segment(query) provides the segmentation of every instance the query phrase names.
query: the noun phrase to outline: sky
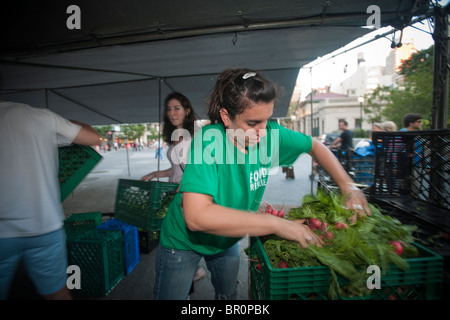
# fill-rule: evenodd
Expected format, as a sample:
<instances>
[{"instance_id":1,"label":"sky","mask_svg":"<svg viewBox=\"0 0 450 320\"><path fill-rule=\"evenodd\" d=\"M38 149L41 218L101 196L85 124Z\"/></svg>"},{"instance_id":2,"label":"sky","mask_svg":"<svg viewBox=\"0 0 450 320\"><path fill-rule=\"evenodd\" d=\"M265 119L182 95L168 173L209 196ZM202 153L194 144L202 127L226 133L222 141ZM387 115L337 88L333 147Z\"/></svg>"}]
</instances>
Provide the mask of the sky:
<instances>
[{"instance_id":1,"label":"sky","mask_svg":"<svg viewBox=\"0 0 450 320\"><path fill-rule=\"evenodd\" d=\"M391 44L394 34L382 37L370 43L349 51L345 52L355 46L374 38L375 35L385 33L392 30L390 26L375 31L371 32L364 36L355 40L339 49L315 60L301 69L298 78L297 83L301 88L303 101L305 96L311 92L311 87L316 88L323 87L332 83L338 83L352 75L356 71L357 65L357 57L358 53L363 52L366 66L385 66L386 58L391 50ZM427 19L404 29L402 42L412 39L416 49L421 50L429 48L433 43L432 34L433 28L429 24ZM399 41L400 35L400 31L395 32L395 42ZM312 79L311 76L311 66L312 68ZM346 72L343 71L346 66Z\"/></svg>"}]
</instances>

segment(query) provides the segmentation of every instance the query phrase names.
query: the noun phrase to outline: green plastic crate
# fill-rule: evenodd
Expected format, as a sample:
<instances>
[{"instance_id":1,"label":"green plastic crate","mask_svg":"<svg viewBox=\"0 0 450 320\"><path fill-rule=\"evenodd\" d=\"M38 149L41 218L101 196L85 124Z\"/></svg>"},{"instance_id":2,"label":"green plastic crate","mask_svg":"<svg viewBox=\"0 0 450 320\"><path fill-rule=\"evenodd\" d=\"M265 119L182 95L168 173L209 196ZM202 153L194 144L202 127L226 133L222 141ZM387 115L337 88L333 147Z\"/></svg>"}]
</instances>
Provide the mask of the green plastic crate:
<instances>
[{"instance_id":1,"label":"green plastic crate","mask_svg":"<svg viewBox=\"0 0 450 320\"><path fill-rule=\"evenodd\" d=\"M64 226L66 234L68 240L74 239L90 230L94 229L102 223L102 212L88 212L86 213L76 213L72 214L64 220Z\"/></svg>"},{"instance_id":2,"label":"green plastic crate","mask_svg":"<svg viewBox=\"0 0 450 320\"><path fill-rule=\"evenodd\" d=\"M61 194L61 202L68 196L99 162L103 157L91 147L73 144L73 145L59 148L59 179Z\"/></svg>"},{"instance_id":3,"label":"green plastic crate","mask_svg":"<svg viewBox=\"0 0 450 320\"><path fill-rule=\"evenodd\" d=\"M272 268L267 255L260 239L257 237L252 239L250 251L250 283L253 300L286 300L290 299L307 300L319 300L328 299L328 291L330 286L331 276L329 268L325 266L321 266L290 268ZM419 249L420 257L408 259L409 269L404 271L395 266L391 266L388 272L381 277L381 289L373 289L372 295L363 297L352 297L353 300L364 299L379 300L396 299L400 300L407 299L433 300L441 298L443 278L443 258L435 253L417 244L413 244Z\"/></svg>"},{"instance_id":4,"label":"green plastic crate","mask_svg":"<svg viewBox=\"0 0 450 320\"><path fill-rule=\"evenodd\" d=\"M175 183L152 181L146 182L139 180L119 179L114 212L114 217L130 224L149 231L156 231L160 230L164 217L161 212L162 203L166 200L174 195L179 185Z\"/></svg>"},{"instance_id":5,"label":"green plastic crate","mask_svg":"<svg viewBox=\"0 0 450 320\"><path fill-rule=\"evenodd\" d=\"M123 232L119 230L94 229L71 241L68 241L68 261L69 265L75 265L80 268L81 280L81 289L74 291L84 295L103 296L108 294L121 280L124 276L124 245Z\"/></svg>"}]
</instances>

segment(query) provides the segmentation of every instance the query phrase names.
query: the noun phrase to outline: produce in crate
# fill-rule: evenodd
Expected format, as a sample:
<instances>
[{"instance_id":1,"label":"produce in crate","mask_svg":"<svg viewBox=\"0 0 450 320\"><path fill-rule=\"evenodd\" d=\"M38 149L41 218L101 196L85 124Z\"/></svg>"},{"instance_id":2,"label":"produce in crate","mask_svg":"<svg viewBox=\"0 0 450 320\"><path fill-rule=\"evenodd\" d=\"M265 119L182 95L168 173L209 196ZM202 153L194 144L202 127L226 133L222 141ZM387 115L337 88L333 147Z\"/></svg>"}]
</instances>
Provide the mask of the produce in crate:
<instances>
[{"instance_id":1,"label":"produce in crate","mask_svg":"<svg viewBox=\"0 0 450 320\"><path fill-rule=\"evenodd\" d=\"M172 191L169 191L169 192L161 194L161 208L158 210L157 215L158 218L163 218L165 217L169 206L171 202L174 198L176 193Z\"/></svg>"},{"instance_id":2,"label":"produce in crate","mask_svg":"<svg viewBox=\"0 0 450 320\"><path fill-rule=\"evenodd\" d=\"M374 206L370 204L371 214L353 224L347 223L354 212L341 206L342 200L339 195L332 193L328 194L319 188L317 196L306 196L303 200L302 207L291 209L286 219L305 219L305 223L318 235L323 239L324 243L323 247L310 246L306 249L302 248L295 242L282 239L273 235L260 238L273 268L291 268L313 266L326 266L330 268L332 277L329 294L331 298L335 298L339 295L344 296L354 296L369 295L370 291L367 287L366 282L368 277L367 270L368 266L375 265L380 267L382 275L388 271L391 264L397 265L402 271L409 267L405 259L415 257L419 254L416 247L412 245L414 239L413 233L417 230L417 226L404 225L397 220L383 214Z\"/></svg>"}]
</instances>

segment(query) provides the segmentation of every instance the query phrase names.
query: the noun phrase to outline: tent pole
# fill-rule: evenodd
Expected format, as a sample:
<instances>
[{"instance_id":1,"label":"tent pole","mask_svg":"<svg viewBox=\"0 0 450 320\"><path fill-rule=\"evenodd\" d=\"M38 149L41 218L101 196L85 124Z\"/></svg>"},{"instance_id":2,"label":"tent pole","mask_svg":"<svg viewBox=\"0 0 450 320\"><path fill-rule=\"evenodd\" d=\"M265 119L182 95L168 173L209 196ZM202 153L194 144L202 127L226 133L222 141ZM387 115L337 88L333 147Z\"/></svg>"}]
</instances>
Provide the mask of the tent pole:
<instances>
[{"instance_id":1,"label":"tent pole","mask_svg":"<svg viewBox=\"0 0 450 320\"><path fill-rule=\"evenodd\" d=\"M162 88L161 87L162 79L158 77L158 107L159 105L158 112L158 119L159 124L158 131L158 147L160 148L160 152L158 157L157 155L157 161L158 159L157 166L157 170L160 171L160 162L162 149L161 140L161 96L161 92ZM158 150L155 151L158 152ZM159 182L159 177L158 180Z\"/></svg>"},{"instance_id":2,"label":"tent pole","mask_svg":"<svg viewBox=\"0 0 450 320\"><path fill-rule=\"evenodd\" d=\"M449 68L448 61L448 9L448 5L446 8L438 7L434 8L435 28L433 38L435 43L434 52L434 69L433 92L433 100L431 120L431 129L447 129L448 107L448 86L449 82L448 69Z\"/></svg>"},{"instance_id":3,"label":"tent pole","mask_svg":"<svg viewBox=\"0 0 450 320\"><path fill-rule=\"evenodd\" d=\"M311 110L311 137L313 134L313 67L310 67L310 71L311 91L310 98ZM311 159L311 175L310 173L311 180L310 178L311 184L311 195L314 195L314 159Z\"/></svg>"},{"instance_id":4,"label":"tent pole","mask_svg":"<svg viewBox=\"0 0 450 320\"><path fill-rule=\"evenodd\" d=\"M129 154L129 149L128 151L129 147L128 149L129 144L127 142L126 149L127 163L128 173L128 177L131 177L130 170Z\"/></svg>"}]
</instances>

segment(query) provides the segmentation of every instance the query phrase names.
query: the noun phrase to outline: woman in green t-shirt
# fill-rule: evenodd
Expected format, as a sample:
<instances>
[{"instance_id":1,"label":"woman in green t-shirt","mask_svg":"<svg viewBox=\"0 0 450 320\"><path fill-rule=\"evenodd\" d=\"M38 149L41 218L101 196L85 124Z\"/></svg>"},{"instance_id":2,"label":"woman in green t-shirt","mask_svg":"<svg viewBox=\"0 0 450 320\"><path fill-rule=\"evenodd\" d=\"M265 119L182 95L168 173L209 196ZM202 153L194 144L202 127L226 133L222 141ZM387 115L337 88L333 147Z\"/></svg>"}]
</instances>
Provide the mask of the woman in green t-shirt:
<instances>
[{"instance_id":1,"label":"woman in green t-shirt","mask_svg":"<svg viewBox=\"0 0 450 320\"><path fill-rule=\"evenodd\" d=\"M228 69L219 76L209 101L208 115L212 124L202 128L195 136L191 145L186 168L181 183L179 192L171 203L161 230L161 236L156 261L156 275L154 293L156 299L186 299L194 272L200 259L204 257L211 276L217 299L232 299L236 297L239 256L238 241L245 236L259 236L274 234L286 239L296 241L303 247L322 244L322 240L300 221L292 221L269 215L256 213L260 204L271 169L283 165L290 165L303 153L309 153L333 178L343 194L350 194L346 206L357 210L359 214L369 213L367 201L363 193L357 189L334 155L322 144L309 136L289 130L270 120L279 91L275 85L259 73L244 69Z\"/></svg>"}]
</instances>

